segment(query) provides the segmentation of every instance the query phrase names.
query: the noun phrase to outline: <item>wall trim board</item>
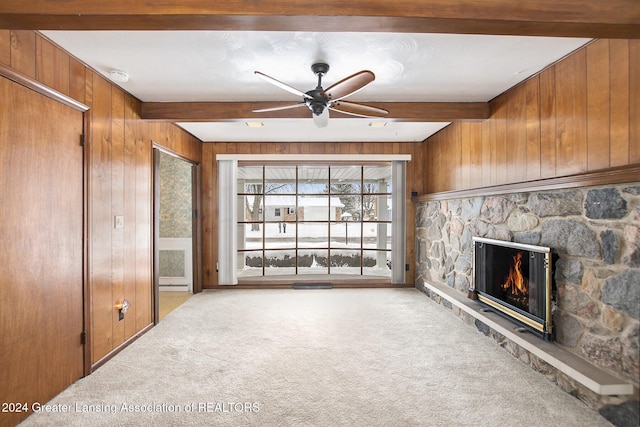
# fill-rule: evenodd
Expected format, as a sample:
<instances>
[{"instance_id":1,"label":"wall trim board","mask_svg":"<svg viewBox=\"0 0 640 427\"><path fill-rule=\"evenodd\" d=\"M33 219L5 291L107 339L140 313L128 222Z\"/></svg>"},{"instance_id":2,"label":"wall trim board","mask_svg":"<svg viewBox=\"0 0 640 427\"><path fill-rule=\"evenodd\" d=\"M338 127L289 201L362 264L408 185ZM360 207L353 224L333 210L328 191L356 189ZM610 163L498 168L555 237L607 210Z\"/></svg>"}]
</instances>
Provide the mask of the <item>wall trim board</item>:
<instances>
[{"instance_id":1,"label":"wall trim board","mask_svg":"<svg viewBox=\"0 0 640 427\"><path fill-rule=\"evenodd\" d=\"M85 112L91 109L86 105L81 103L72 98L53 89L3 64L0 64L0 75L9 79L40 94L50 98L78 111Z\"/></svg>"},{"instance_id":2,"label":"wall trim board","mask_svg":"<svg viewBox=\"0 0 640 427\"><path fill-rule=\"evenodd\" d=\"M620 184L637 181L640 176L640 164L633 164L590 172L538 180L470 189L432 193L422 195L411 198L414 203L423 202L445 200L465 198L479 196L486 196L522 192L547 191L568 188L584 187L614 184Z\"/></svg>"},{"instance_id":3,"label":"wall trim board","mask_svg":"<svg viewBox=\"0 0 640 427\"><path fill-rule=\"evenodd\" d=\"M167 147L156 141L152 139L151 141L153 149L157 149L162 152L180 159L193 165L199 165L201 162L195 159L193 159L172 149Z\"/></svg>"}]
</instances>

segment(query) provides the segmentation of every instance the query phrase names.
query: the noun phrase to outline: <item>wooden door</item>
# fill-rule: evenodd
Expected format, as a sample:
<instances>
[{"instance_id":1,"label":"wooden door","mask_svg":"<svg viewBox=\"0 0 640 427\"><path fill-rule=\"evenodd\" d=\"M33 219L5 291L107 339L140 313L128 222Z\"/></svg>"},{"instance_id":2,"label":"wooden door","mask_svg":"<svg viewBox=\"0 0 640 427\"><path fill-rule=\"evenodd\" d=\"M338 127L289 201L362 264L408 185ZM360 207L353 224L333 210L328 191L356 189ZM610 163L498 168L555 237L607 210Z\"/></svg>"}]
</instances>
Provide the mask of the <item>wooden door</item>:
<instances>
[{"instance_id":1,"label":"wooden door","mask_svg":"<svg viewBox=\"0 0 640 427\"><path fill-rule=\"evenodd\" d=\"M0 76L0 345L0 403L15 403L23 406L5 406L10 412L0 412L0 426L13 425L31 413L34 402L44 403L78 379L83 375L83 346L80 341L83 330L83 149L79 142L84 129L82 113Z\"/></svg>"}]
</instances>

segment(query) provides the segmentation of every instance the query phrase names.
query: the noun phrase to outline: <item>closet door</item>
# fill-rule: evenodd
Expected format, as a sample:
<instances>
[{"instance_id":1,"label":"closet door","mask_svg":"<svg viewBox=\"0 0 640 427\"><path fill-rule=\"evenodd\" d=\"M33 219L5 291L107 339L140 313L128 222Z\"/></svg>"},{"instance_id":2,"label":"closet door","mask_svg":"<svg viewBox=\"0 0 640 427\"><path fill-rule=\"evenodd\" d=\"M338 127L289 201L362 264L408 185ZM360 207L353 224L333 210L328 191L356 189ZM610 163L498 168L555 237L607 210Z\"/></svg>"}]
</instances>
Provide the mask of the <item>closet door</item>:
<instances>
[{"instance_id":1,"label":"closet door","mask_svg":"<svg viewBox=\"0 0 640 427\"><path fill-rule=\"evenodd\" d=\"M83 325L83 151L80 141L83 130L83 113L0 76L0 305L0 401L14 404L10 411L0 414L0 425L13 425L31 413L33 402L45 403L83 375L83 347L81 340Z\"/></svg>"}]
</instances>

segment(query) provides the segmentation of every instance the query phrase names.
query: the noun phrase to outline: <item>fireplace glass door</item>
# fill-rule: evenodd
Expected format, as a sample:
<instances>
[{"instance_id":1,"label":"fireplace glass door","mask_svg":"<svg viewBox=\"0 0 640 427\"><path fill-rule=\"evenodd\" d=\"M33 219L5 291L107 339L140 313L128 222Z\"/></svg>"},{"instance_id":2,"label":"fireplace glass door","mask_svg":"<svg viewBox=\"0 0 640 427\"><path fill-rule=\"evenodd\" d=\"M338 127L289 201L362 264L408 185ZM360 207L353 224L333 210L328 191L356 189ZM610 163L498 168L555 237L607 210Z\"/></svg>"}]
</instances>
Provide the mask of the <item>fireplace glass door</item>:
<instances>
[{"instance_id":1,"label":"fireplace glass door","mask_svg":"<svg viewBox=\"0 0 640 427\"><path fill-rule=\"evenodd\" d=\"M551 299L550 248L479 238L474 238L474 262L475 290L480 301L512 319L541 332L546 336L550 335L551 323L550 305Z\"/></svg>"}]
</instances>

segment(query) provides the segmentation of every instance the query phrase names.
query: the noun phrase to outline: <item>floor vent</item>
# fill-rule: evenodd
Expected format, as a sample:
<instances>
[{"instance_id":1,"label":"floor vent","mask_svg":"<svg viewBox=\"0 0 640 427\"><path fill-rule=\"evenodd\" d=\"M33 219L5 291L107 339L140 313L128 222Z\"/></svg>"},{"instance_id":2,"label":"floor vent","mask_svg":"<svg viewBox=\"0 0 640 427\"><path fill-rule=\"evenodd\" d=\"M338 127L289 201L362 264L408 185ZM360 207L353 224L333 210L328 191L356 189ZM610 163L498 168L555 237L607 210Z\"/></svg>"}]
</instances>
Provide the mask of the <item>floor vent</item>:
<instances>
[{"instance_id":1,"label":"floor vent","mask_svg":"<svg viewBox=\"0 0 640 427\"><path fill-rule=\"evenodd\" d=\"M314 289L332 289L333 287L331 283L294 283L292 287L293 287L293 289L301 290Z\"/></svg>"}]
</instances>

